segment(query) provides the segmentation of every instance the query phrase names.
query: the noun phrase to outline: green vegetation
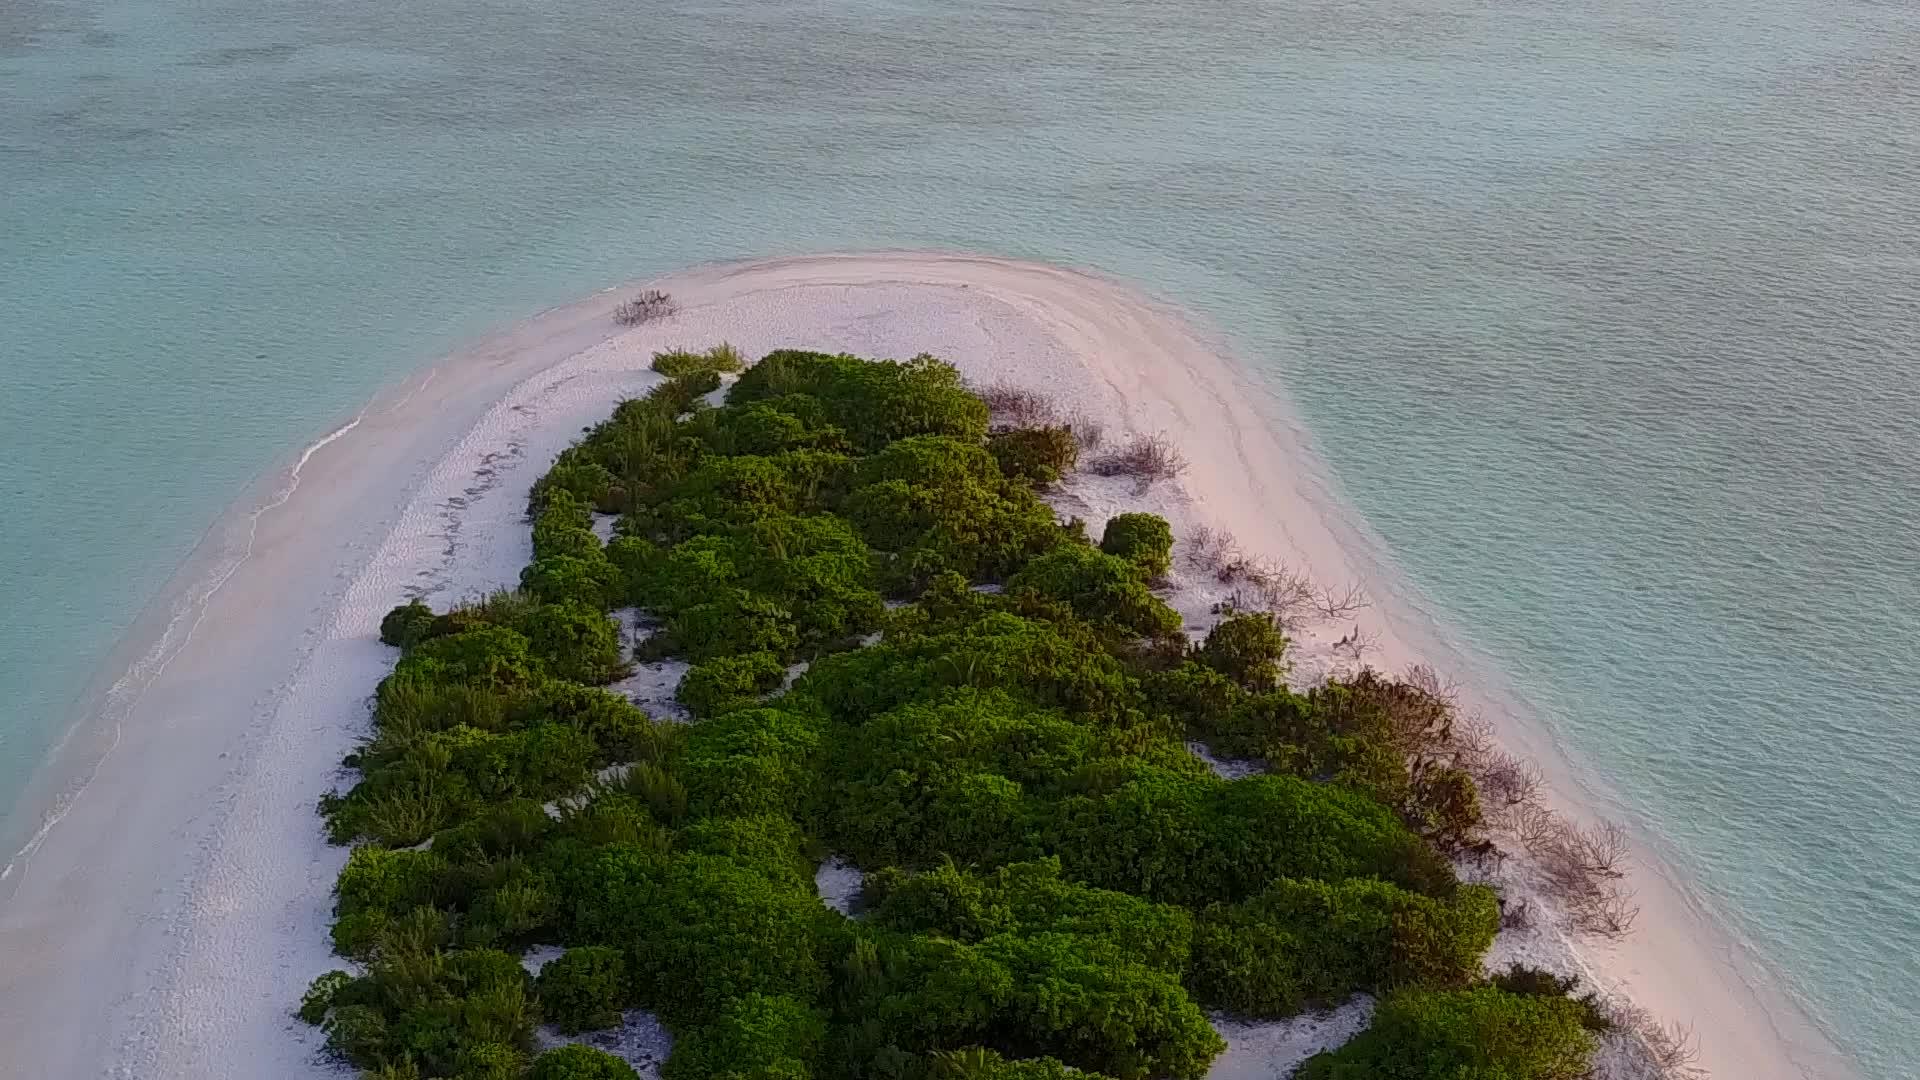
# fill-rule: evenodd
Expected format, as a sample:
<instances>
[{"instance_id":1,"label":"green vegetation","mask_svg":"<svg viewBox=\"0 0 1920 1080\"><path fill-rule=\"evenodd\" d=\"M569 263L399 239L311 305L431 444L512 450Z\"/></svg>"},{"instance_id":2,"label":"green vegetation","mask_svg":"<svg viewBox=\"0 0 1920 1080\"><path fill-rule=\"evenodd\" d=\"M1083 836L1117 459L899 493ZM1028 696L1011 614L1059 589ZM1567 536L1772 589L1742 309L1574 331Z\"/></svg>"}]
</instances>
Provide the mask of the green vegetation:
<instances>
[{"instance_id":1,"label":"green vegetation","mask_svg":"<svg viewBox=\"0 0 1920 1080\"><path fill-rule=\"evenodd\" d=\"M1171 566L1168 523L1148 514L1116 516L1096 547L1034 494L1075 466L1071 433L1042 427L987 432L988 411L946 365L924 356L901 364L783 350L740 373L721 408L704 401L739 357L726 349L657 357L666 380L564 451L529 498L533 556L517 590L437 613L418 601L394 609L380 629L400 658L374 696L372 737L349 759L360 781L321 805L334 840L356 845L337 883L335 946L360 967L317 979L300 1010L366 1076L456 1080L614 1080L634 1075L621 1061L580 1045L534 1054L536 1025L572 1032L612 1027L631 1008L655 1012L676 1035L669 1080L1199 1079L1222 1048L1206 1010L1279 1018L1363 991L1387 995L1371 1032L1310 1066L1313 1076L1562 1079L1588 1054L1583 1007L1552 980L1521 972L1483 983L1478 963L1499 922L1493 894L1458 882L1436 846L1462 841L1478 819L1472 784L1408 751L1407 722L1425 703L1401 685L1360 679L1301 696L1284 689L1287 640L1269 616L1231 613L1198 645L1152 586ZM605 689L633 659L688 662L677 696L697 722L662 723ZM814 895L813 868L828 851L868 870L864 918L843 917ZM1267 774L1226 782L1187 751L1187 738L1269 763ZM643 607L660 629L629 658L607 612ZM534 977L514 955L537 943L566 949ZM593 512L620 515L611 544L595 536Z\"/></svg>"},{"instance_id":2,"label":"green vegetation","mask_svg":"<svg viewBox=\"0 0 1920 1080\"><path fill-rule=\"evenodd\" d=\"M1148 578L1160 578L1170 570L1173 539L1170 527L1166 520L1155 515L1138 513L1116 515L1107 522L1100 545L1102 552L1126 559L1136 565Z\"/></svg>"},{"instance_id":3,"label":"green vegetation","mask_svg":"<svg viewBox=\"0 0 1920 1080\"><path fill-rule=\"evenodd\" d=\"M653 370L670 378L677 378L704 372L720 374L735 374L745 369L746 363L739 351L729 344L723 343L701 352L675 350L656 353L651 364Z\"/></svg>"},{"instance_id":4,"label":"green vegetation","mask_svg":"<svg viewBox=\"0 0 1920 1080\"><path fill-rule=\"evenodd\" d=\"M1311 1058L1298 1074L1300 1080L1578 1080L1587 1076L1594 1041L1583 1025L1581 1004L1562 996L1520 995L1485 986L1467 990L1400 993L1381 1002L1371 1027L1343 1048Z\"/></svg>"}]
</instances>

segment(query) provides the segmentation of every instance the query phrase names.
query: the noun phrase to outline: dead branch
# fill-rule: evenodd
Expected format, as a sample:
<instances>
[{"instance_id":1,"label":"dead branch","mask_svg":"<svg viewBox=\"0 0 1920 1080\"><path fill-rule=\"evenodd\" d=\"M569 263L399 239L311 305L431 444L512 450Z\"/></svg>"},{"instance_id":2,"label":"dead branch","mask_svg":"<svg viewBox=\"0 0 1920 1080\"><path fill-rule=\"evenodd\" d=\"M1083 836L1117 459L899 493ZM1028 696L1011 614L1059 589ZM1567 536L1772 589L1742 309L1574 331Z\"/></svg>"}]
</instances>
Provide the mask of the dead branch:
<instances>
[{"instance_id":1,"label":"dead branch","mask_svg":"<svg viewBox=\"0 0 1920 1080\"><path fill-rule=\"evenodd\" d=\"M1560 819L1550 810L1536 802L1531 801L1517 804L1509 818L1509 828L1516 840L1531 853L1538 854L1562 826Z\"/></svg>"},{"instance_id":2,"label":"dead branch","mask_svg":"<svg viewBox=\"0 0 1920 1080\"><path fill-rule=\"evenodd\" d=\"M1495 751L1479 769L1469 769L1475 776L1483 800L1495 809L1513 807L1529 803L1537 803L1543 787L1543 780L1539 769L1534 763Z\"/></svg>"},{"instance_id":3,"label":"dead branch","mask_svg":"<svg viewBox=\"0 0 1920 1080\"><path fill-rule=\"evenodd\" d=\"M1366 652L1377 647L1382 639L1379 631L1364 631L1356 624L1352 632L1333 643L1332 650L1337 653L1345 652L1357 662L1362 661Z\"/></svg>"},{"instance_id":4,"label":"dead branch","mask_svg":"<svg viewBox=\"0 0 1920 1080\"><path fill-rule=\"evenodd\" d=\"M1363 588L1357 584L1351 584L1342 589L1324 588L1316 592L1312 602L1315 608L1328 620L1340 620L1353 613L1371 606L1371 602Z\"/></svg>"},{"instance_id":5,"label":"dead branch","mask_svg":"<svg viewBox=\"0 0 1920 1080\"><path fill-rule=\"evenodd\" d=\"M1460 690L1459 684L1452 680L1442 678L1430 664L1418 663L1411 666L1403 677L1403 681L1435 698L1446 701L1450 704L1457 704Z\"/></svg>"}]
</instances>

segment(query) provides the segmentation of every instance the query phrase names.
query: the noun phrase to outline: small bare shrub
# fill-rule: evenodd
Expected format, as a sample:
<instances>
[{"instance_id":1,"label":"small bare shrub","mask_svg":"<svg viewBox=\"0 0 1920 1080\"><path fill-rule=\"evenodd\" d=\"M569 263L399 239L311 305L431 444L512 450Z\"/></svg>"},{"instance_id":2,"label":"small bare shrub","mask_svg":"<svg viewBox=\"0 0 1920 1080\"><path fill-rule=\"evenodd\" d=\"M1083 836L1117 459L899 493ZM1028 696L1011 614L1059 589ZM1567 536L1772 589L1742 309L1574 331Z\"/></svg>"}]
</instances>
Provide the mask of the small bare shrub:
<instances>
[{"instance_id":1,"label":"small bare shrub","mask_svg":"<svg viewBox=\"0 0 1920 1080\"><path fill-rule=\"evenodd\" d=\"M1256 574L1258 565L1254 559L1243 554L1235 553L1214 565L1213 571L1216 581L1222 584L1231 584L1248 580Z\"/></svg>"},{"instance_id":2,"label":"small bare shrub","mask_svg":"<svg viewBox=\"0 0 1920 1080\"><path fill-rule=\"evenodd\" d=\"M1099 451L1104 443L1104 425L1097 417L1081 411L1077 411L1066 418L1066 425L1073 433L1083 455L1090 455Z\"/></svg>"},{"instance_id":3,"label":"small bare shrub","mask_svg":"<svg viewBox=\"0 0 1920 1080\"><path fill-rule=\"evenodd\" d=\"M1699 1049L1693 1031L1685 1025L1674 1023L1662 1024L1647 1009L1617 995L1601 1000L1590 994L1585 1000L1591 1002L1608 1029L1593 1075L1604 1080L1706 1080L1707 1072L1698 1065Z\"/></svg>"},{"instance_id":4,"label":"small bare shrub","mask_svg":"<svg viewBox=\"0 0 1920 1080\"><path fill-rule=\"evenodd\" d=\"M1191 569L1205 573L1218 575L1221 568L1238 557L1238 545L1231 533L1206 526L1199 526L1187 539L1182 559L1184 564Z\"/></svg>"},{"instance_id":5,"label":"small bare shrub","mask_svg":"<svg viewBox=\"0 0 1920 1080\"><path fill-rule=\"evenodd\" d=\"M647 290L616 306L613 313L616 322L625 326L634 326L663 319L675 313L677 306L668 294L659 290Z\"/></svg>"},{"instance_id":6,"label":"small bare shrub","mask_svg":"<svg viewBox=\"0 0 1920 1080\"><path fill-rule=\"evenodd\" d=\"M1700 1051L1694 1032L1688 1027L1678 1022L1659 1024L1649 1017L1648 1021L1635 1029L1650 1058L1664 1080L1694 1080L1705 1077L1705 1071L1698 1066Z\"/></svg>"},{"instance_id":7,"label":"small bare shrub","mask_svg":"<svg viewBox=\"0 0 1920 1080\"><path fill-rule=\"evenodd\" d=\"M1047 395L1002 382L991 384L975 392L988 406L993 430L1003 430L1055 426L1059 421L1059 413L1052 399Z\"/></svg>"},{"instance_id":8,"label":"small bare shrub","mask_svg":"<svg viewBox=\"0 0 1920 1080\"><path fill-rule=\"evenodd\" d=\"M1227 537L1223 545L1202 553L1202 557L1192 561L1205 562L1219 584L1244 586L1235 591L1236 605L1242 609L1269 613L1279 619L1284 629L1296 630L1302 621L1301 616L1313 601L1313 587L1305 575L1277 563L1245 556L1230 546L1231 538Z\"/></svg>"},{"instance_id":9,"label":"small bare shrub","mask_svg":"<svg viewBox=\"0 0 1920 1080\"><path fill-rule=\"evenodd\" d=\"M1143 492L1156 481L1175 478L1186 471L1189 463L1164 433L1137 437L1131 442L1092 459L1087 468L1096 475L1132 477L1138 481L1136 492Z\"/></svg>"},{"instance_id":10,"label":"small bare shrub","mask_svg":"<svg viewBox=\"0 0 1920 1080\"><path fill-rule=\"evenodd\" d=\"M1266 599L1267 607L1289 623L1312 605L1313 587L1311 581L1302 573L1278 564L1266 563L1255 568L1248 578Z\"/></svg>"},{"instance_id":11,"label":"small bare shrub","mask_svg":"<svg viewBox=\"0 0 1920 1080\"><path fill-rule=\"evenodd\" d=\"M1630 845L1623 827L1608 821L1590 827L1575 824L1535 804L1512 816L1523 841L1534 856L1544 889L1563 907L1574 926L1589 933L1616 938L1629 932L1639 913L1631 891L1623 883Z\"/></svg>"}]
</instances>

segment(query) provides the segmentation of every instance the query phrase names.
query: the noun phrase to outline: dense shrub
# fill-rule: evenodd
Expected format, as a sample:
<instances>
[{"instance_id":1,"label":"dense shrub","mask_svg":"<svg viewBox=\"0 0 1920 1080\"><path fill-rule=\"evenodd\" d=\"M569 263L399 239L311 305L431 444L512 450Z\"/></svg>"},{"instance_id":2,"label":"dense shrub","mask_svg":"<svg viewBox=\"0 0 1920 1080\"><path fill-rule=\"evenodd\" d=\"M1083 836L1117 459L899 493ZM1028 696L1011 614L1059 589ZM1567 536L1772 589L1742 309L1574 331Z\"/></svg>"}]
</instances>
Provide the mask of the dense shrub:
<instances>
[{"instance_id":1,"label":"dense shrub","mask_svg":"<svg viewBox=\"0 0 1920 1080\"><path fill-rule=\"evenodd\" d=\"M1579 993L1581 978L1576 975L1562 977L1546 970L1512 963L1505 970L1492 974L1488 981L1490 985L1506 993L1571 999L1579 1008L1582 1026L1591 1032L1602 1033L1613 1030L1617 1026L1609 1010L1596 992Z\"/></svg>"},{"instance_id":2,"label":"dense shrub","mask_svg":"<svg viewBox=\"0 0 1920 1080\"><path fill-rule=\"evenodd\" d=\"M1137 691L1123 665L1087 635L1075 633L1072 626L1021 617L1002 611L988 611L982 617L904 640L827 658L815 664L798 684L840 718L874 715L909 701L930 697L954 686L1004 690L1012 696L1041 707L1062 707L1091 720L1118 723L1124 719Z\"/></svg>"},{"instance_id":3,"label":"dense shrub","mask_svg":"<svg viewBox=\"0 0 1920 1080\"><path fill-rule=\"evenodd\" d=\"M520 623L520 628L529 640L529 652L544 664L546 670L556 678L584 684L603 684L622 677L627 671L615 626L603 611L570 602L542 604Z\"/></svg>"},{"instance_id":4,"label":"dense shrub","mask_svg":"<svg viewBox=\"0 0 1920 1080\"><path fill-rule=\"evenodd\" d=\"M906 362L868 362L852 356L781 350L770 353L747 371L729 392L728 404L740 404L788 394L807 394L820 400L830 421L848 431L860 449L870 451L913 435L948 435L978 443L986 434L988 411L984 403L967 391L951 366L925 355Z\"/></svg>"},{"instance_id":5,"label":"dense shrub","mask_svg":"<svg viewBox=\"0 0 1920 1080\"><path fill-rule=\"evenodd\" d=\"M1248 1017L1285 1017L1309 1007L1334 1006L1355 991L1379 991L1404 986L1459 986L1478 974L1479 959L1498 929L1498 908L1491 891L1478 887L1463 888L1450 900L1434 900L1370 878L1337 882L1281 880L1243 904L1212 904L1199 916L1190 984L1206 1003Z\"/></svg>"},{"instance_id":6,"label":"dense shrub","mask_svg":"<svg viewBox=\"0 0 1920 1080\"><path fill-rule=\"evenodd\" d=\"M1580 1005L1564 997L1507 994L1490 986L1461 991L1401 993L1380 1003L1370 1028L1340 1049L1311 1058L1297 1075L1304 1080L1475 1080L1482 1077L1504 1080L1579 1080L1586 1075L1595 1043L1581 1025Z\"/></svg>"},{"instance_id":7,"label":"dense shrub","mask_svg":"<svg viewBox=\"0 0 1920 1080\"><path fill-rule=\"evenodd\" d=\"M675 1046L674 1053L662 1071L663 1080L749 1080L810 1080L827 1041L827 1014L793 997L754 993L736 1000L712 1023L695 1029Z\"/></svg>"},{"instance_id":8,"label":"dense shrub","mask_svg":"<svg viewBox=\"0 0 1920 1080\"><path fill-rule=\"evenodd\" d=\"M1083 938L1059 934L1000 935L974 945L928 937L876 933L858 940L847 962L849 999L844 1011L866 1021L847 1041L848 1071L858 1076L886 1048L919 1054L954 1046L1038 1047L1065 1063L1131 1080L1159 1077L1198 1080L1224 1044L1172 975L1122 957L1085 955ZM880 1032L891 1037L891 1044L874 1045Z\"/></svg>"},{"instance_id":9,"label":"dense shrub","mask_svg":"<svg viewBox=\"0 0 1920 1080\"><path fill-rule=\"evenodd\" d=\"M372 846L364 846L353 849L336 883L336 915L346 915L372 910L395 914L408 908L431 903L436 878L441 862L437 854L430 851L390 850Z\"/></svg>"},{"instance_id":10,"label":"dense shrub","mask_svg":"<svg viewBox=\"0 0 1920 1080\"><path fill-rule=\"evenodd\" d=\"M960 689L945 693L933 703L903 705L850 732L828 758L836 782L828 840L863 865L926 865L944 854L971 861L995 861L1017 856L1024 848L1025 784L1049 784L1080 767L1092 752L1093 733L1057 713L1024 705L1003 691Z\"/></svg>"},{"instance_id":11,"label":"dense shrub","mask_svg":"<svg viewBox=\"0 0 1920 1080\"><path fill-rule=\"evenodd\" d=\"M547 604L575 603L604 611L623 595L625 582L620 571L596 547L596 553L584 557L577 555L554 555L537 559L522 572L520 583L522 588Z\"/></svg>"},{"instance_id":12,"label":"dense shrub","mask_svg":"<svg viewBox=\"0 0 1920 1080\"><path fill-rule=\"evenodd\" d=\"M1133 562L1147 578L1160 578L1170 570L1173 538L1170 525L1163 517L1144 513L1127 513L1114 516L1106 523L1100 545L1101 551Z\"/></svg>"},{"instance_id":13,"label":"dense shrub","mask_svg":"<svg viewBox=\"0 0 1920 1080\"><path fill-rule=\"evenodd\" d=\"M571 949L545 965L535 980L543 1016L564 1032L568 1033L616 1026L630 995L625 956L621 949L604 946L591 946Z\"/></svg>"},{"instance_id":14,"label":"dense shrub","mask_svg":"<svg viewBox=\"0 0 1920 1080\"><path fill-rule=\"evenodd\" d=\"M722 656L697 665L688 670L676 691L676 698L698 717L711 717L729 710L753 704L766 694L780 686L785 676L785 668L778 656L769 652L752 652L731 656Z\"/></svg>"},{"instance_id":15,"label":"dense shrub","mask_svg":"<svg viewBox=\"0 0 1920 1080\"><path fill-rule=\"evenodd\" d=\"M492 950L458 950L446 953L415 953L376 961L364 977L341 979L338 972L321 976L302 1004L303 1016L319 1016L331 1050L350 1063L369 1070L411 1061L433 1076L518 1076L525 1065L524 1050L531 1045L537 1011L528 992L528 977L516 957Z\"/></svg>"},{"instance_id":16,"label":"dense shrub","mask_svg":"<svg viewBox=\"0 0 1920 1080\"><path fill-rule=\"evenodd\" d=\"M933 1055L931 1073L934 1080L1100 1080L1097 1075L1069 1067L1052 1058L1018 1060L1008 1059L996 1052L982 1048L973 1048L968 1050L948 1051Z\"/></svg>"},{"instance_id":17,"label":"dense shrub","mask_svg":"<svg viewBox=\"0 0 1920 1080\"><path fill-rule=\"evenodd\" d=\"M554 494L564 492L580 504L613 512L619 509L616 490L619 486L618 478L609 468L577 451L569 451L531 488L529 511L531 516L537 517Z\"/></svg>"},{"instance_id":18,"label":"dense shrub","mask_svg":"<svg viewBox=\"0 0 1920 1080\"><path fill-rule=\"evenodd\" d=\"M1058 859L1010 864L987 874L960 870L950 863L917 875L889 869L870 880L868 892L879 900L868 916L871 925L903 931L936 934L964 942L977 942L1006 934L1062 934L1082 938L1085 951L1122 956L1177 974L1186 969L1194 926L1185 909L1150 902L1122 893L1092 888L1062 878Z\"/></svg>"},{"instance_id":19,"label":"dense shrub","mask_svg":"<svg viewBox=\"0 0 1920 1080\"><path fill-rule=\"evenodd\" d=\"M1184 728L1202 734L1213 734L1221 722L1242 700L1244 693L1231 679L1211 668L1189 660L1169 669L1145 673L1142 679L1142 691L1150 709L1158 715L1166 716Z\"/></svg>"},{"instance_id":20,"label":"dense shrub","mask_svg":"<svg viewBox=\"0 0 1920 1080\"><path fill-rule=\"evenodd\" d=\"M1016 429L995 434L988 441L987 447L1005 476L1025 481L1037 487L1047 487L1073 470L1078 458L1079 447L1072 430L1064 426L1045 427Z\"/></svg>"},{"instance_id":21,"label":"dense shrub","mask_svg":"<svg viewBox=\"0 0 1920 1080\"><path fill-rule=\"evenodd\" d=\"M639 1080L638 1073L624 1061L602 1050L579 1044L572 1044L548 1050L535 1059L526 1075L526 1080Z\"/></svg>"},{"instance_id":22,"label":"dense shrub","mask_svg":"<svg viewBox=\"0 0 1920 1080\"><path fill-rule=\"evenodd\" d=\"M768 876L729 858L695 854L665 856L630 845L609 845L573 884L574 923L583 940L631 948L633 984L639 1004L675 1022L704 1023L721 1016L730 1002L750 993L791 994L810 1000L824 990L826 975L822 924L829 915L809 888Z\"/></svg>"},{"instance_id":23,"label":"dense shrub","mask_svg":"<svg viewBox=\"0 0 1920 1080\"><path fill-rule=\"evenodd\" d=\"M380 627L380 639L383 643L404 649L409 648L426 635L436 617L430 608L422 602L416 599L394 608L383 618Z\"/></svg>"},{"instance_id":24,"label":"dense shrub","mask_svg":"<svg viewBox=\"0 0 1920 1080\"><path fill-rule=\"evenodd\" d=\"M1452 875L1384 806L1340 788L1276 776L1254 776L1231 782L1175 775L1160 769L1142 769L1112 792L1064 799L1049 837L1068 874L1099 886L1133 892L1166 902L1194 905L1249 898L1277 877L1339 879L1378 876L1420 891L1451 891Z\"/></svg>"},{"instance_id":25,"label":"dense shrub","mask_svg":"<svg viewBox=\"0 0 1920 1080\"><path fill-rule=\"evenodd\" d=\"M796 816L809 801L819 770L816 755L824 739L824 724L816 718L772 708L738 710L694 726L688 734L687 747L677 770L686 783L694 812L703 816L776 815L785 818Z\"/></svg>"},{"instance_id":26,"label":"dense shrub","mask_svg":"<svg viewBox=\"0 0 1920 1080\"><path fill-rule=\"evenodd\" d=\"M676 837L677 848L688 853L723 856L743 865L750 865L771 877L803 889L811 889L814 883L815 861L807 856L807 838L792 818L774 814L704 817L685 826Z\"/></svg>"},{"instance_id":27,"label":"dense shrub","mask_svg":"<svg viewBox=\"0 0 1920 1080\"><path fill-rule=\"evenodd\" d=\"M522 699L504 716L512 726L525 728L547 723L564 725L587 737L597 749L594 761L595 766L628 762L661 762L679 747L684 733L679 727L651 719L624 696L603 689L550 680Z\"/></svg>"},{"instance_id":28,"label":"dense shrub","mask_svg":"<svg viewBox=\"0 0 1920 1080\"><path fill-rule=\"evenodd\" d=\"M1042 596L1065 601L1078 614L1092 622L1109 624L1124 632L1141 637L1163 637L1178 633L1181 617L1150 591L1134 562L1082 546L1067 545L1032 560L1008 581L1008 590L1030 589Z\"/></svg>"},{"instance_id":29,"label":"dense shrub","mask_svg":"<svg viewBox=\"0 0 1920 1080\"><path fill-rule=\"evenodd\" d=\"M508 691L531 687L543 677L525 636L511 629L483 625L476 629L422 641L396 666L394 679L414 674L437 683L461 683L474 688Z\"/></svg>"},{"instance_id":30,"label":"dense shrub","mask_svg":"<svg viewBox=\"0 0 1920 1080\"><path fill-rule=\"evenodd\" d=\"M1229 614L1218 622L1194 651L1194 659L1226 676L1248 691L1270 690L1277 686L1286 672L1285 653L1288 642L1273 616L1262 612L1238 612Z\"/></svg>"}]
</instances>

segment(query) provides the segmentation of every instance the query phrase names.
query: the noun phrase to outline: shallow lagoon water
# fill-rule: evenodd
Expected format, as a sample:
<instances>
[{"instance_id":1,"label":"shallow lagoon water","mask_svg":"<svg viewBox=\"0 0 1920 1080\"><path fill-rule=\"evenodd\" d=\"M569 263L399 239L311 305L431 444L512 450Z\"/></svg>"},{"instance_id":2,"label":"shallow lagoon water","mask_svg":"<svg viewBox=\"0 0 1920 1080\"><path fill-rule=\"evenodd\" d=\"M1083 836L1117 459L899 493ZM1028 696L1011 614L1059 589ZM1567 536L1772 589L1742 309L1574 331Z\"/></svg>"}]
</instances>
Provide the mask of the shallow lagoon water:
<instances>
[{"instance_id":1,"label":"shallow lagoon water","mask_svg":"<svg viewBox=\"0 0 1920 1080\"><path fill-rule=\"evenodd\" d=\"M1848 0L1562 5L1444 0L1181 5L875 2L481 5L28 2L0 11L0 373L0 578L16 616L0 626L0 806L13 804L116 640L225 505L384 386L486 328L614 282L715 258L853 247L952 247L1052 259L1118 273L1195 310L1287 390L1350 496L1425 596L1536 708L1603 790L1671 856L1875 1080L1905 1076L1920 1053L1909 1015L1920 989L1920 736L1910 705L1920 694L1920 286L1918 14L1907 8ZM38 806L13 805L4 833L30 832Z\"/></svg>"}]
</instances>

